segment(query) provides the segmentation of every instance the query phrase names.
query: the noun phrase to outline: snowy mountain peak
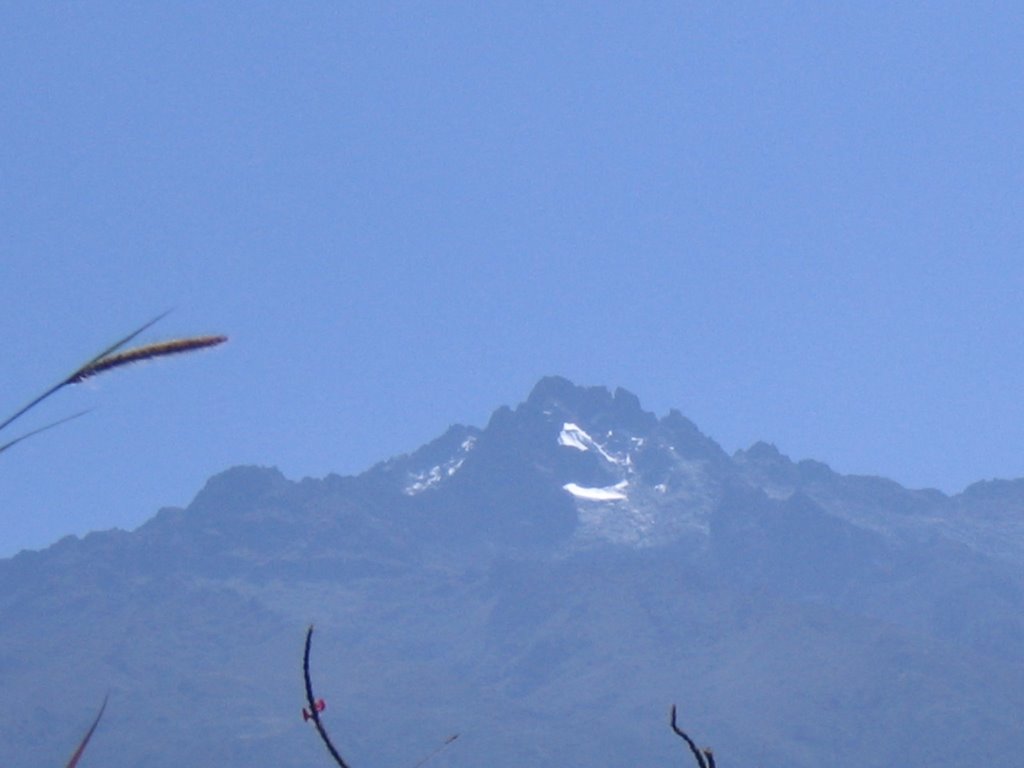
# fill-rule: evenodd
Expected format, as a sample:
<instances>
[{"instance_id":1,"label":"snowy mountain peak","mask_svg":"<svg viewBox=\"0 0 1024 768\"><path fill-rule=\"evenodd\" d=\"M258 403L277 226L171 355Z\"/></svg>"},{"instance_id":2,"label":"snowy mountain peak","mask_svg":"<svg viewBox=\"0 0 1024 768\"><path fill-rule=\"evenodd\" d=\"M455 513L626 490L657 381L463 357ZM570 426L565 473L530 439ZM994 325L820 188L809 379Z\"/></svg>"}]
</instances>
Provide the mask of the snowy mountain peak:
<instances>
[{"instance_id":1,"label":"snowy mountain peak","mask_svg":"<svg viewBox=\"0 0 1024 768\"><path fill-rule=\"evenodd\" d=\"M46 744L74 744L98 694L110 688L119 704L90 753L98 764L214 766L227 754L250 765L298 768L322 757L316 739L299 739L292 705L302 629L313 617L324 630L317 669L359 691L350 729L374 749L391 749L396 728L408 737L378 762L408 765L409 744L427 744L453 725L481 735L456 765L669 764L679 746L666 736L664 753L648 750L663 702L692 690L708 704L716 746L723 743L736 764L758 764L766 732L779 746L763 765L865 765L881 754L914 754L914 765L1010 765L1021 750L1024 525L1020 521L1024 481L979 483L957 497L903 488L890 480L841 475L814 461L792 461L766 443L729 457L679 412L653 418L630 395L553 379L535 389L535 402L497 410L485 430L458 425L411 454L395 457L357 476L289 481L274 469L236 468L212 479L186 510L167 509L137 531L96 533L0 563L0 678L0 747L5 765L44 766L62 759ZM861 747L865 701L872 719L894 723ZM795 703L774 721L776 701ZM388 720L397 693L407 702ZM834 745L841 740L849 749L838 761ZM224 696L225 679L242 695Z\"/></svg>"},{"instance_id":2,"label":"snowy mountain peak","mask_svg":"<svg viewBox=\"0 0 1024 768\"><path fill-rule=\"evenodd\" d=\"M772 444L761 441L731 456L674 408L661 418L643 410L636 396L623 389L577 385L562 377L547 377L538 382L526 400L514 408L498 407L484 430L458 425L413 453L383 463L367 473L394 494L406 498L430 534L429 520L443 531L458 507L460 529L467 541L491 540L501 548L513 537L519 548L537 546L566 550L609 544L648 547L683 541L702 548L710 541L713 517L730 489L745 486L779 502L805 497L813 500L824 514L888 536L900 536L934 516L932 505L946 503L940 495L909 491L890 481L842 476L817 461L793 461ZM1001 536L993 536L988 521L972 511L986 507L977 489L954 503L970 512L948 517L941 524L942 533L971 546L1002 553L1024 552L1024 524L1011 515L1004 520ZM879 514L881 502L922 511L914 518ZM997 498L1010 495L999 485Z\"/></svg>"},{"instance_id":3,"label":"snowy mountain peak","mask_svg":"<svg viewBox=\"0 0 1024 768\"><path fill-rule=\"evenodd\" d=\"M805 718L813 718L844 684L870 703L870 713L829 711L819 730L822 757L810 760L796 723L800 753L769 762L780 765L830 764L837 728L850 721L853 735L891 693L890 722L910 711L938 718L927 735L917 732L901 746L940 741L972 717L976 733L990 733L998 717L1001 739L1020 738L1024 525L1020 518L1024 481L979 482L957 497L911 490L883 478L842 475L815 461L792 461L767 442L729 456L677 411L657 420L628 392L549 379L516 409L500 408L484 429L457 425L411 454L393 458L357 476L290 481L273 469L235 468L212 478L187 510L168 509L137 530L95 534L0 563L0 665L5 693L0 729L4 765L53 765L59 756L39 757L41 742L73 743L97 692L111 686L125 700L152 701L143 712L124 707L97 745L99 762L141 764L173 723L185 721L166 764L204 764L228 733L230 750L256 765L299 766L318 758L318 743L302 754L281 735L296 728L280 702L295 683L292 663L303 628L313 615L339 653L321 655L325 666L341 656L348 668L326 669L325 679L352 678L361 692L379 684L379 699L359 698L380 743L390 743L379 714L394 700L394 670L408 670L416 687L442 651L453 681L435 689L474 696L459 705L466 714L533 707L512 733L534 729L552 716L552 701L560 700L562 718L549 743L559 743L578 725L582 706L602 732L609 703L630 714L679 692L665 687L668 678L692 690L736 690L738 698L718 702L723 725L734 721L755 679L765 701L807 701ZM644 703L621 701L623 667L641 671ZM631 765L650 734L646 713L641 730L614 764ZM62 692L36 713L24 709L39 686ZM407 733L435 710L433 696L401 725ZM985 765L1010 765L1017 746L985 755ZM606 692L588 693L601 666L609 668ZM600 756L550 758L549 764L601 762ZM452 722L432 722L420 736L426 742ZM930 638L915 656L907 652L906 638ZM842 765L862 765L881 749L872 739L869 753ZM544 764L536 754L494 765ZM945 698L969 704L952 710L930 706ZM223 697L224 678L246 695ZM935 752L914 763L949 765ZM177 755L177 745L199 744L193 753ZM259 717L249 715L250 700L259 702ZM480 734L504 732L481 722ZM788 727L788 716L763 732ZM756 764L756 751L735 761ZM712 677L693 683L694 669Z\"/></svg>"}]
</instances>

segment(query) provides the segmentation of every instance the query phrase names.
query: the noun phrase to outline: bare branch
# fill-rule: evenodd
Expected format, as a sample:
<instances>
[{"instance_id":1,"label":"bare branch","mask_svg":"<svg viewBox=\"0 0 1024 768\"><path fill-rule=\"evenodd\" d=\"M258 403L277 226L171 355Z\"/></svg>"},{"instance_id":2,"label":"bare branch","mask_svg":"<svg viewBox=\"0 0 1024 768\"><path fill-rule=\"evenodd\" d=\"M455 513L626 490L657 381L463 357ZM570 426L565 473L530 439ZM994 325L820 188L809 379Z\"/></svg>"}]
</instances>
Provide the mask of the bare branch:
<instances>
[{"instance_id":1,"label":"bare branch","mask_svg":"<svg viewBox=\"0 0 1024 768\"><path fill-rule=\"evenodd\" d=\"M714 768L714 761L710 754L710 750L706 750L702 753L691 738L677 726L676 707L673 703L671 708L670 723L672 729L678 736L684 740L693 754L699 768ZM711 761L710 766L706 758L709 757Z\"/></svg>"},{"instance_id":2,"label":"bare branch","mask_svg":"<svg viewBox=\"0 0 1024 768\"><path fill-rule=\"evenodd\" d=\"M313 693L309 666L313 628L312 623L308 628L306 637L303 664L303 672L307 701L309 708L309 715L326 747L340 768L350 768L335 748L321 722L319 711L316 700Z\"/></svg>"}]
</instances>

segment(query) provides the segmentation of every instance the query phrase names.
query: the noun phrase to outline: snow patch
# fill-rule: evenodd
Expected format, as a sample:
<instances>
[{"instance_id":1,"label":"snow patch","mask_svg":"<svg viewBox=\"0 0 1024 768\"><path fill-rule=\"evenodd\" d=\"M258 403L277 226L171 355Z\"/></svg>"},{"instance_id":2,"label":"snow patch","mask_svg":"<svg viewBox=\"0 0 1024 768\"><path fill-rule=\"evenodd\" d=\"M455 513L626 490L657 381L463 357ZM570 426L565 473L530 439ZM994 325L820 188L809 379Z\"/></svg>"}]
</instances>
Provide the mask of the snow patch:
<instances>
[{"instance_id":1,"label":"snow patch","mask_svg":"<svg viewBox=\"0 0 1024 768\"><path fill-rule=\"evenodd\" d=\"M580 451L587 451L592 449L608 462L621 467L629 467L633 464L630 456L618 456L609 452L583 429L574 423L565 422L558 438L558 444L564 446L573 448ZM607 436L613 436L610 431Z\"/></svg>"},{"instance_id":2,"label":"snow patch","mask_svg":"<svg viewBox=\"0 0 1024 768\"><path fill-rule=\"evenodd\" d=\"M576 498L588 501L602 502L613 501L621 501L628 500L626 494L622 492L628 485L628 481L622 481L613 486L601 488L593 488L581 486L571 482L563 485L563 489L568 492Z\"/></svg>"},{"instance_id":3,"label":"snow patch","mask_svg":"<svg viewBox=\"0 0 1024 768\"><path fill-rule=\"evenodd\" d=\"M427 471L413 474L410 478L412 482L404 488L404 494L412 496L437 486L444 478L453 476L463 464L464 458L459 460L436 466Z\"/></svg>"},{"instance_id":4,"label":"snow patch","mask_svg":"<svg viewBox=\"0 0 1024 768\"><path fill-rule=\"evenodd\" d=\"M588 451L588 445L593 443L592 438L576 424L567 422L563 424L563 428L559 435L558 442L559 445L573 448L580 451Z\"/></svg>"},{"instance_id":5,"label":"snow patch","mask_svg":"<svg viewBox=\"0 0 1024 768\"><path fill-rule=\"evenodd\" d=\"M428 470L409 474L409 482L403 490L406 495L413 496L435 487L445 478L453 476L461 467L465 460L465 455L454 457L444 464L434 466ZM466 454L474 448L477 440L476 436L470 436L460 444L461 454Z\"/></svg>"}]
</instances>

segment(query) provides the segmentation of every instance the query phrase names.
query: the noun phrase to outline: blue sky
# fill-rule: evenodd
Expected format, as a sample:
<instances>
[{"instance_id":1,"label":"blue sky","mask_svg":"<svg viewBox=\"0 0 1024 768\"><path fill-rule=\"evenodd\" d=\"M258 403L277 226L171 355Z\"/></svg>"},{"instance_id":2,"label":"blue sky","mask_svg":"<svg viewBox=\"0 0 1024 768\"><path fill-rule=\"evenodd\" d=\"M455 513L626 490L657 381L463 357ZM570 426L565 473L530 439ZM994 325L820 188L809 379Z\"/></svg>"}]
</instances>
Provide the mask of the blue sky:
<instances>
[{"instance_id":1,"label":"blue sky","mask_svg":"<svg viewBox=\"0 0 1024 768\"><path fill-rule=\"evenodd\" d=\"M91 414L0 456L0 557L95 529L134 528L165 505L185 505L211 474L237 464L275 465L292 478L359 471L388 456L414 449L455 422L483 425L494 407L520 402L540 376L555 372L581 383L626 387L655 413L677 406L730 452L765 438L794 458L819 458L842 472L886 475L911 486L957 491L976 479L1024 476L1023 258L1024 12L1018 4L760 3L552 4L139 3L7 4L0 63L0 327L7 364L0 369L0 389L7 414L117 338L167 308L176 308L145 340L187 333L227 333L231 344L209 353L145 365L64 391L19 424L26 429L88 406Z\"/></svg>"}]
</instances>

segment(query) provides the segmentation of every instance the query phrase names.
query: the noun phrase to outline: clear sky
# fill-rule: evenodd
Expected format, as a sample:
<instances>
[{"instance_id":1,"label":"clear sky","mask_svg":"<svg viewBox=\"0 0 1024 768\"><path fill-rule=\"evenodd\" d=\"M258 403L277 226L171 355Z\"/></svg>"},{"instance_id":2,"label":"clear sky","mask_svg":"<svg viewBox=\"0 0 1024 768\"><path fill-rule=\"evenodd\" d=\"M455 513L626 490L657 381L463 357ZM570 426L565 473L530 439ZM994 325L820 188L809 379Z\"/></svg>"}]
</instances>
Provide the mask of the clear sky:
<instances>
[{"instance_id":1,"label":"clear sky","mask_svg":"<svg viewBox=\"0 0 1024 768\"><path fill-rule=\"evenodd\" d=\"M236 464L274 465L291 478L358 471L437 436L452 422L483 425L495 406L519 403L545 373L630 390L659 415L676 406L731 452L764 438L795 459L818 458L842 472L887 475L907 485L955 492L977 479L1024 476L1024 205L1024 7L1019 3L515 3L20 3L0 9L0 329L5 360L0 379L5 416L127 331L169 307L176 308L144 340L190 333L227 333L229 346L112 374L59 394L18 424L25 430L88 406L93 413L0 455L0 557L96 529L136 527L164 505L186 505L209 476Z\"/></svg>"}]
</instances>

